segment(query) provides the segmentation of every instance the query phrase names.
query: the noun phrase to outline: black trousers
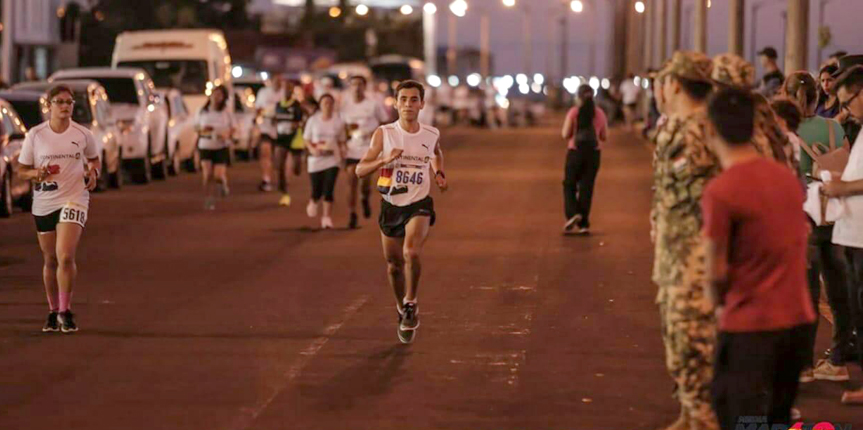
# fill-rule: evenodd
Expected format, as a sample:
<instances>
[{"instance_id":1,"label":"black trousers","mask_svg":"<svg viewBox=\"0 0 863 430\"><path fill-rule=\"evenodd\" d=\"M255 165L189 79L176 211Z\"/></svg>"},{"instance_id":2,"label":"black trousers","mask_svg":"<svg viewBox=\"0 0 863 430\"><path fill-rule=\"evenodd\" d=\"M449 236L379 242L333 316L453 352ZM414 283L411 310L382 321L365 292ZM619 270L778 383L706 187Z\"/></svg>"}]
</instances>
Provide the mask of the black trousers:
<instances>
[{"instance_id":1,"label":"black trousers","mask_svg":"<svg viewBox=\"0 0 863 430\"><path fill-rule=\"evenodd\" d=\"M312 200L317 202L323 197L326 202L334 202L334 190L339 171L339 167L333 167L322 171L310 173L312 196Z\"/></svg>"},{"instance_id":2,"label":"black trousers","mask_svg":"<svg viewBox=\"0 0 863 430\"><path fill-rule=\"evenodd\" d=\"M821 288L821 278L823 278L827 300L834 317L833 335L830 360L835 365L843 364L852 351L850 349L852 342L852 325L845 257L842 251L842 247L832 244L833 226L817 226L813 225L813 230L809 240L808 283L816 314L820 314L819 307ZM809 350L810 352L807 363L814 364L814 351L818 321L812 326Z\"/></svg>"},{"instance_id":3,"label":"black trousers","mask_svg":"<svg viewBox=\"0 0 863 430\"><path fill-rule=\"evenodd\" d=\"M863 336L863 248L853 248L848 247L844 248L848 272L848 286L852 325L856 329L857 335L857 362L863 369L863 342L861 342L861 336Z\"/></svg>"},{"instance_id":4,"label":"black trousers","mask_svg":"<svg viewBox=\"0 0 863 430\"><path fill-rule=\"evenodd\" d=\"M600 151L590 147L580 148L568 150L565 164L564 195L565 215L567 220L579 214L583 217L579 227L590 227L590 214L595 183L600 165Z\"/></svg>"},{"instance_id":5,"label":"black trousers","mask_svg":"<svg viewBox=\"0 0 863 430\"><path fill-rule=\"evenodd\" d=\"M791 409L795 401L799 385L799 376L805 364L810 325L802 325L790 329L775 331L749 332L738 333L720 332L718 336L717 353L712 391L713 406L722 430L736 430L739 420L748 418L765 419L770 424L788 424L791 419Z\"/></svg>"}]
</instances>

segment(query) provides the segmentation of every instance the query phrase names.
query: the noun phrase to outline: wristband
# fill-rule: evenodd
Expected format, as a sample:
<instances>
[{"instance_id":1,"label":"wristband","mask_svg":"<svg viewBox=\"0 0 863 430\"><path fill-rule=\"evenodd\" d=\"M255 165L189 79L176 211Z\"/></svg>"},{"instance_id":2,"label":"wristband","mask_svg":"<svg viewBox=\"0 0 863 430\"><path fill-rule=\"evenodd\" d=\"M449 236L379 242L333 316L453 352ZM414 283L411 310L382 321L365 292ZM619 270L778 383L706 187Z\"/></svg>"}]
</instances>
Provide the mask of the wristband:
<instances>
[{"instance_id":1,"label":"wristband","mask_svg":"<svg viewBox=\"0 0 863 430\"><path fill-rule=\"evenodd\" d=\"M435 174L436 176L439 175L443 178L446 179L445 175L443 171L437 171Z\"/></svg>"}]
</instances>

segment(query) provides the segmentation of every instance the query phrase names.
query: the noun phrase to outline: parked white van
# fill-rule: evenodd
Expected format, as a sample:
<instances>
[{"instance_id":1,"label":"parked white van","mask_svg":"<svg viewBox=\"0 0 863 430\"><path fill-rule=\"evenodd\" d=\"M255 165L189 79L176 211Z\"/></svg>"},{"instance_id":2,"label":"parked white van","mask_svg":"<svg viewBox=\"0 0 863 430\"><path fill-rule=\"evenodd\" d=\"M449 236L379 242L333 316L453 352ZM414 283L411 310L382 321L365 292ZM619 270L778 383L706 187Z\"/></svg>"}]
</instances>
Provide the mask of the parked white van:
<instances>
[{"instance_id":1,"label":"parked white van","mask_svg":"<svg viewBox=\"0 0 863 430\"><path fill-rule=\"evenodd\" d=\"M225 37L221 31L212 29L183 29L181 30L153 30L124 32L117 36L112 61L112 67L132 67L145 69L153 80L157 88L162 89L177 88L183 95L184 100L191 114L197 113L204 105L213 87L219 85L227 85L229 94L233 94L231 69L232 65Z\"/></svg>"}]
</instances>

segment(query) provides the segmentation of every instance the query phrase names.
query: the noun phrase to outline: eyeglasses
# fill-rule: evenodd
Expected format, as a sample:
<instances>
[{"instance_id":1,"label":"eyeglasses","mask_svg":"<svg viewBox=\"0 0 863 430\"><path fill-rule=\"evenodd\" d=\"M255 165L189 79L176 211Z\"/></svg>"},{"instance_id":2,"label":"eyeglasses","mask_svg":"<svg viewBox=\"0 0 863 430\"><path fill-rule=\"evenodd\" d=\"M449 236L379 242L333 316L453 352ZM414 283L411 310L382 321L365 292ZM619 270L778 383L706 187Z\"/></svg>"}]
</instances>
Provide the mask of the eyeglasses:
<instances>
[{"instance_id":1,"label":"eyeglasses","mask_svg":"<svg viewBox=\"0 0 863 430\"><path fill-rule=\"evenodd\" d=\"M849 111L849 107L852 102L858 97L863 90L859 90L855 95L840 104L840 110L845 111Z\"/></svg>"},{"instance_id":2,"label":"eyeglasses","mask_svg":"<svg viewBox=\"0 0 863 430\"><path fill-rule=\"evenodd\" d=\"M52 104L57 105L67 105L71 106L74 105L75 101L70 99L55 99L51 101Z\"/></svg>"}]
</instances>

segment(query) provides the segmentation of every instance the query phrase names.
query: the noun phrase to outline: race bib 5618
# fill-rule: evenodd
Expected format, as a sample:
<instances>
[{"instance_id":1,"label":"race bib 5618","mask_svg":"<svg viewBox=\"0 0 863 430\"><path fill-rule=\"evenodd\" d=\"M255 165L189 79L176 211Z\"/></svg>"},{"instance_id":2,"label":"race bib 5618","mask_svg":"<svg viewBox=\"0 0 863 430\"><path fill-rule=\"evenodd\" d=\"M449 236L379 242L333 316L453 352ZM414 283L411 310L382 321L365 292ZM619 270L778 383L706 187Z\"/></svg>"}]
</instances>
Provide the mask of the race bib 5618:
<instances>
[{"instance_id":1,"label":"race bib 5618","mask_svg":"<svg viewBox=\"0 0 863 430\"><path fill-rule=\"evenodd\" d=\"M74 223L79 225L84 228L87 220L87 209L80 205L70 202L63 206L61 210L59 222L62 223Z\"/></svg>"}]
</instances>

